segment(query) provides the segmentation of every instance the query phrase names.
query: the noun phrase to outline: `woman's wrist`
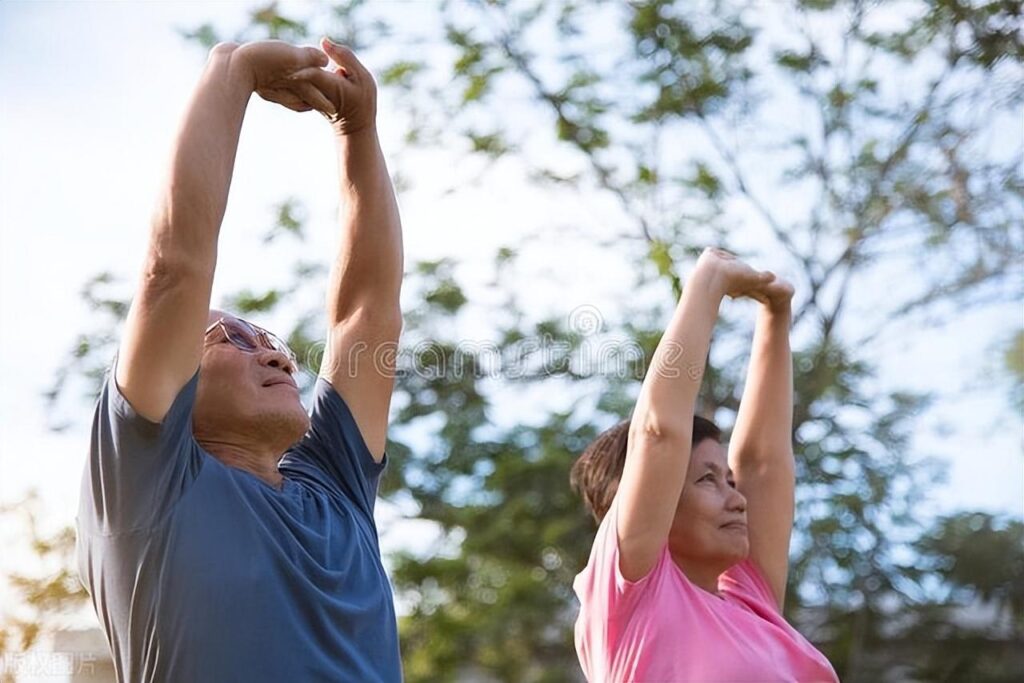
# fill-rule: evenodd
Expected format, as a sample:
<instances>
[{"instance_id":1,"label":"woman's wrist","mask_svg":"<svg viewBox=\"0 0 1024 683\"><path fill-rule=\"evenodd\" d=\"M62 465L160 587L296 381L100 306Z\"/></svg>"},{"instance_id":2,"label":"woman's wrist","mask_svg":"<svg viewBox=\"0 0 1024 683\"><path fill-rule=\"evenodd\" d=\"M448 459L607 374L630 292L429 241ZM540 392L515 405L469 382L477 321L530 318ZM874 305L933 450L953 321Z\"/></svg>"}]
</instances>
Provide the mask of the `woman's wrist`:
<instances>
[{"instance_id":1,"label":"woman's wrist","mask_svg":"<svg viewBox=\"0 0 1024 683\"><path fill-rule=\"evenodd\" d=\"M770 329L788 332L792 325L792 307L788 301L775 304L770 302L766 302L762 304L759 316L759 326L766 326Z\"/></svg>"},{"instance_id":2,"label":"woman's wrist","mask_svg":"<svg viewBox=\"0 0 1024 683\"><path fill-rule=\"evenodd\" d=\"M765 303L763 307L766 313L773 318L788 319L792 319L792 311L791 298L784 301L770 301Z\"/></svg>"},{"instance_id":3,"label":"woman's wrist","mask_svg":"<svg viewBox=\"0 0 1024 683\"><path fill-rule=\"evenodd\" d=\"M698 261L688 281L689 286L697 285L719 300L724 299L728 291L727 273L719 260L712 258L706 258L702 256Z\"/></svg>"}]
</instances>

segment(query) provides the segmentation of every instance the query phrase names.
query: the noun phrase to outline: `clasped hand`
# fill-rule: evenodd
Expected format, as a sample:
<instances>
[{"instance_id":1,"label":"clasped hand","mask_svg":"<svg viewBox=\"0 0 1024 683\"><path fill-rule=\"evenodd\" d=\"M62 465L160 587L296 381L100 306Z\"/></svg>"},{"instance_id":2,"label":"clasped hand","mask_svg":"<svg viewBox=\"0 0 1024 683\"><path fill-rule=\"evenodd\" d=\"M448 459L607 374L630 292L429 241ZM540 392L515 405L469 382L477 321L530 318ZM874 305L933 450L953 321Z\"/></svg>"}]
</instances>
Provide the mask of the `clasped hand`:
<instances>
[{"instance_id":1,"label":"clasped hand","mask_svg":"<svg viewBox=\"0 0 1024 683\"><path fill-rule=\"evenodd\" d=\"M233 46L230 59L251 81L252 88L261 98L300 112L315 110L325 116L339 135L350 135L375 124L376 108L376 85L372 76L350 49L324 38L320 42L321 48L295 46L278 40L259 41Z\"/></svg>"},{"instance_id":2,"label":"clasped hand","mask_svg":"<svg viewBox=\"0 0 1024 683\"><path fill-rule=\"evenodd\" d=\"M794 292L793 285L769 271L759 271L745 263L729 252L720 249L706 248L698 261L697 267L711 271L723 294L732 298L752 298L764 304L770 311L781 312L789 309Z\"/></svg>"}]
</instances>

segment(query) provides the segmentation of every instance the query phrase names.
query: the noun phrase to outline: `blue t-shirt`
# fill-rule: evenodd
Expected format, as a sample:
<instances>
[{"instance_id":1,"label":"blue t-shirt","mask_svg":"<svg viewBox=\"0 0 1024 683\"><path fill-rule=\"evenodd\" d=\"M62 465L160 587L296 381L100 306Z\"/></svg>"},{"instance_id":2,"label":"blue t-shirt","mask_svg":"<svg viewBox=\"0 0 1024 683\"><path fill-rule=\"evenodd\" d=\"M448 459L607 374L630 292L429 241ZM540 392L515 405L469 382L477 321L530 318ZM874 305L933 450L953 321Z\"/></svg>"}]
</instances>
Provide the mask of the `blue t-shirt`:
<instances>
[{"instance_id":1,"label":"blue t-shirt","mask_svg":"<svg viewBox=\"0 0 1024 683\"><path fill-rule=\"evenodd\" d=\"M392 590L382 564L373 513L377 487L384 463L375 463L345 402L325 379L317 379L309 432L279 462L284 487L276 489L249 472L227 466L203 450L193 437L191 416L199 372L182 389L160 425L137 414L118 390L111 371L97 404L77 523L79 570L107 636L119 681L285 683L323 681L400 681L402 677Z\"/></svg>"}]
</instances>

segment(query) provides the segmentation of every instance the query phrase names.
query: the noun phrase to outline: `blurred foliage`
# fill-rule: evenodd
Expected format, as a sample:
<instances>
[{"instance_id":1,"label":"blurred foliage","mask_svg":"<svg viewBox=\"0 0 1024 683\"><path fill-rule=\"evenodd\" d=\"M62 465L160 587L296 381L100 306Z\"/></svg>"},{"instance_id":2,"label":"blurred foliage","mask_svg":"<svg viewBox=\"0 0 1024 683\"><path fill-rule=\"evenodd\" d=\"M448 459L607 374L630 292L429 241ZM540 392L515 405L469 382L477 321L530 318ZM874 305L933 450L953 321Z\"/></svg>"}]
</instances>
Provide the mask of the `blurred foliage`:
<instances>
[{"instance_id":1,"label":"blurred foliage","mask_svg":"<svg viewBox=\"0 0 1024 683\"><path fill-rule=\"evenodd\" d=\"M1010 682L1018 680L1024 667L1024 653L1018 645L1024 640L1024 523L1018 519L1008 519L977 512L964 512L937 519L931 529L916 543L922 559L942 581L948 593L945 600L917 607L915 620L907 628L906 638L915 640L941 642L941 647L921 648L914 673L918 680ZM1008 642L1016 647L1005 647Z\"/></svg>"},{"instance_id":2,"label":"blurred foliage","mask_svg":"<svg viewBox=\"0 0 1024 683\"><path fill-rule=\"evenodd\" d=\"M549 2L350 3L304 7L309 16L284 16L273 3L252 11L249 24L232 34L208 24L182 33L205 48L224 38L305 40L324 32L357 47L393 100L408 149L437 150L489 165L514 157L543 194L576 193L617 203L622 215L607 218L623 235L600 245L635 266L628 319L608 322L595 335L575 329L566 316L523 309L516 290L537 277L520 264L523 253L551 248L542 240L508 245L495 256L493 283L472 291L461 284L459 264L449 259L411 264L405 286L406 323L389 450L392 460L381 493L410 517L434 522L441 538L434 552L391 556L393 584L408 613L399 623L408 681L444 681L479 672L504 682L578 680L571 628L576 608L570 582L586 561L594 527L567 486L570 463L599 431L628 415L645 367L683 284L682 269L704 244L718 244L791 273L798 290L794 334L796 398L794 427L799 483L787 616L825 651L844 681L922 680L1007 680L1021 626L1020 523L972 513L927 520L920 505L942 473L911 441L917 418L934 398L900 389L898 380L879 377L871 342L901 322L920 340L930 322L1019 299L1024 217L1020 152L990 144L1000 125L1019 125L1022 40L1019 3L946 0L889 5L855 0L800 0L762 5L723 1L618 3L560 0ZM89 283L83 295L97 315L55 380L53 405L77 382L92 392L109 362L128 293L106 273ZM287 309L297 325L291 335L310 374L316 370L323 268L299 263L294 286L230 297L231 306L260 316ZM743 332L728 316L720 323L699 411L730 425L742 390L746 350L727 341ZM627 371L614 374L581 361L589 345L600 339L630 340L613 360ZM273 234L305 237L299 198L282 202ZM541 421L519 422L516 409L534 403L538 393L565 399ZM962 622L963 609L992 604L998 615L984 629ZM490 326L490 342L467 344L459 332L467 318ZM1020 375L1020 334L1007 357L1007 369Z\"/></svg>"},{"instance_id":3,"label":"blurred foliage","mask_svg":"<svg viewBox=\"0 0 1024 683\"><path fill-rule=\"evenodd\" d=\"M1003 352L1004 367L1010 377L1011 399L1019 414L1024 413L1024 330L1017 330L1010 338Z\"/></svg>"},{"instance_id":4,"label":"blurred foliage","mask_svg":"<svg viewBox=\"0 0 1024 683\"><path fill-rule=\"evenodd\" d=\"M922 537L918 544L924 555L939 558L936 569L947 581L956 598L959 592L961 600L977 596L984 602L993 604L1015 634L1019 636L1024 635L1024 523L1019 520L1002 520L983 513L962 513L939 520L930 533Z\"/></svg>"},{"instance_id":5,"label":"blurred foliage","mask_svg":"<svg viewBox=\"0 0 1024 683\"><path fill-rule=\"evenodd\" d=\"M280 235L284 234L303 239L302 230L305 220L300 202L294 198L290 198L278 204L276 208L277 218L275 225L264 237L264 243L269 243L277 239Z\"/></svg>"},{"instance_id":6,"label":"blurred foliage","mask_svg":"<svg viewBox=\"0 0 1024 683\"><path fill-rule=\"evenodd\" d=\"M0 618L0 660L4 653L29 650L43 633L67 625L68 617L81 609L89 597L80 582L74 557L76 539L73 527L67 527L50 534L39 531L37 521L41 511L41 504L34 490L16 504L11 504L0 507L0 520L14 520L14 525L22 528L34 561L30 569L12 573L4 577L8 585L0 588L8 590L17 598L17 603L6 603Z\"/></svg>"}]
</instances>

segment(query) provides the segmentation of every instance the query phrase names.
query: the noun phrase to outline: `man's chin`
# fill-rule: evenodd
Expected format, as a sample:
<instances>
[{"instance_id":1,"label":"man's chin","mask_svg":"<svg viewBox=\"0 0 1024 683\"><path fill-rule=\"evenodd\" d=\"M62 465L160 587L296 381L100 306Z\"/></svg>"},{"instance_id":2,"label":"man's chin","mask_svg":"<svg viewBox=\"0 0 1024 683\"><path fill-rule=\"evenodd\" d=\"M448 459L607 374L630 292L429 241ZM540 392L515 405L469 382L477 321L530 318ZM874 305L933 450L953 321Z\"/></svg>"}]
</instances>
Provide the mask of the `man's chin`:
<instances>
[{"instance_id":1,"label":"man's chin","mask_svg":"<svg viewBox=\"0 0 1024 683\"><path fill-rule=\"evenodd\" d=\"M282 453L303 438L309 428L309 417L299 401L292 405L275 405L253 416L255 424L253 426L265 442L275 444Z\"/></svg>"},{"instance_id":2,"label":"man's chin","mask_svg":"<svg viewBox=\"0 0 1024 683\"><path fill-rule=\"evenodd\" d=\"M300 406L298 411L291 414L287 424L291 427L288 432L290 440L289 447L302 439L309 429L310 425L309 417Z\"/></svg>"}]
</instances>

